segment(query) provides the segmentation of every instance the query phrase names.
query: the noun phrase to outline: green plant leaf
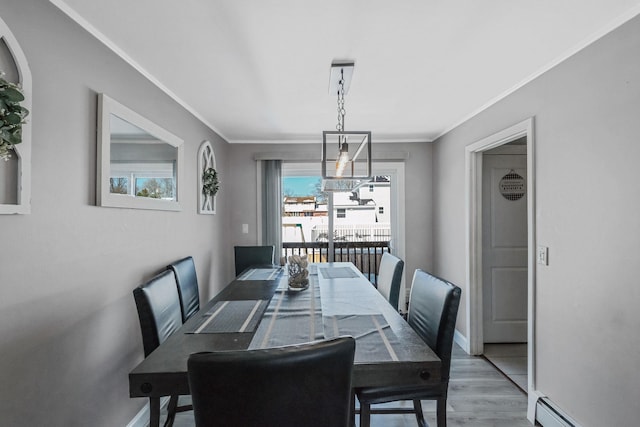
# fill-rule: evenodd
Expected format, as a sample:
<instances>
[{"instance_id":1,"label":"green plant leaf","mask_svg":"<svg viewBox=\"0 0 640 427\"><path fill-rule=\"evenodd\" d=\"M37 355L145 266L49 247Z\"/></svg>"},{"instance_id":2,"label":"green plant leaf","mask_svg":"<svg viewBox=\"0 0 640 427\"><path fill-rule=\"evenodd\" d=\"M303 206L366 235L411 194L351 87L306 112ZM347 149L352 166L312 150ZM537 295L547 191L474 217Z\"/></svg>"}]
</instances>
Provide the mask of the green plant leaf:
<instances>
[{"instance_id":1,"label":"green plant leaf","mask_svg":"<svg viewBox=\"0 0 640 427\"><path fill-rule=\"evenodd\" d=\"M20 91L16 89L11 87L8 87L1 91L0 92L0 96L1 96L8 100L12 102L20 102L24 100L25 99L23 95Z\"/></svg>"},{"instance_id":2,"label":"green plant leaf","mask_svg":"<svg viewBox=\"0 0 640 427\"><path fill-rule=\"evenodd\" d=\"M8 140L11 144L16 145L21 143L22 141L22 139L21 132L19 132L15 134L12 134L10 138Z\"/></svg>"},{"instance_id":3,"label":"green plant leaf","mask_svg":"<svg viewBox=\"0 0 640 427\"><path fill-rule=\"evenodd\" d=\"M13 113L11 113L4 117L4 121L9 124L15 125L21 123L22 119L22 117L18 114L11 112Z\"/></svg>"}]
</instances>

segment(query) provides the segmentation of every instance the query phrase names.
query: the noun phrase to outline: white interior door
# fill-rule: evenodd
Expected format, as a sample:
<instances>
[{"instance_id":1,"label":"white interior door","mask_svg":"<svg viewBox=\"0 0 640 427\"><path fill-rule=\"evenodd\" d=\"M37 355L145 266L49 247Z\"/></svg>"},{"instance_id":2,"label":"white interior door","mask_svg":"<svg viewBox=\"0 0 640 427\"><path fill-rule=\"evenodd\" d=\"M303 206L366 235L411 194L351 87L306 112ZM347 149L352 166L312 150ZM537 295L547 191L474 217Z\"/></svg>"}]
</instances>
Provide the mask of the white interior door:
<instances>
[{"instance_id":1,"label":"white interior door","mask_svg":"<svg viewBox=\"0 0 640 427\"><path fill-rule=\"evenodd\" d=\"M527 342L527 234L526 155L515 155L493 154L489 151L483 155L482 211L483 273L482 287L483 291L483 334L485 343L512 342Z\"/></svg>"}]
</instances>

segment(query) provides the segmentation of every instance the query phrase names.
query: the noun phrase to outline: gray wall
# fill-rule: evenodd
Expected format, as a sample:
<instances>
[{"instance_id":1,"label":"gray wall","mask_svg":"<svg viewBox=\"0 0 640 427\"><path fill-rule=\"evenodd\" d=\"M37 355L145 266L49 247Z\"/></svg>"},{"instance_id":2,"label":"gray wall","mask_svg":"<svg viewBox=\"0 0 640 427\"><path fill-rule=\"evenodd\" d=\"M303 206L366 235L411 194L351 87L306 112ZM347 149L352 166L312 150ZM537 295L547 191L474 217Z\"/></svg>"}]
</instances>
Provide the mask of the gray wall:
<instances>
[{"instance_id":1,"label":"gray wall","mask_svg":"<svg viewBox=\"0 0 640 427\"><path fill-rule=\"evenodd\" d=\"M7 23L25 52L33 77L33 106L30 118L33 124L32 207L30 215L0 215L0 402L1 424L9 426L125 426L147 401L128 397L128 373L144 356L135 304L132 295L133 288L163 268L169 262L187 255L194 255L203 300L221 288L230 279L227 224L229 193L225 187L230 171L225 161L229 145L217 136L45 0L1 0L0 17ZM183 212L165 212L95 207L96 121L98 92L105 93L185 140L185 188ZM204 138L213 141L222 184L216 215L197 215L196 158L199 145Z\"/></svg>"},{"instance_id":2,"label":"gray wall","mask_svg":"<svg viewBox=\"0 0 640 427\"><path fill-rule=\"evenodd\" d=\"M430 270L433 266L432 245L432 144L424 143L398 143L386 144L373 142L373 160L388 158L396 153L409 153L405 162L406 200L405 211L401 212L406 230L406 245L405 274L406 282L410 283L415 268ZM256 232L258 223L256 202L257 198L256 187L257 182L255 153L286 153L290 156L299 156L317 162L320 169L321 139L321 129L319 129L319 144L305 144L289 145L275 144L261 145L249 144L243 145L235 144L230 146L229 163L231 174L229 185L232 199L230 203L231 215L231 244L254 244L259 240ZM242 224L249 224L249 234L242 234Z\"/></svg>"},{"instance_id":3,"label":"gray wall","mask_svg":"<svg viewBox=\"0 0 640 427\"><path fill-rule=\"evenodd\" d=\"M640 189L637 170L640 156L640 17L626 24L438 140L434 148L434 248L436 273L465 286L465 218L464 147L531 116L535 116L536 173L536 242L549 247L549 265L537 268L536 309L536 340L537 388L584 426L636 426L640 415L640 322L638 272L640 261ZM457 329L466 335L464 301Z\"/></svg>"}]
</instances>

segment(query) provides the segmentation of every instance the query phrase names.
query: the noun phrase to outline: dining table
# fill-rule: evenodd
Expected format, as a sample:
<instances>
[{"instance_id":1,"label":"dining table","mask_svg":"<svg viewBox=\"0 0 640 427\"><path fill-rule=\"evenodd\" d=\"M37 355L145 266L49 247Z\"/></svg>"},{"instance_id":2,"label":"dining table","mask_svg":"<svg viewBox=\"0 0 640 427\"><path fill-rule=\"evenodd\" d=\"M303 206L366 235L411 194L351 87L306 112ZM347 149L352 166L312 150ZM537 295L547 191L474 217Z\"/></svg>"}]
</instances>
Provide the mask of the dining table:
<instances>
[{"instance_id":1,"label":"dining table","mask_svg":"<svg viewBox=\"0 0 640 427\"><path fill-rule=\"evenodd\" d=\"M427 384L439 382L441 360L357 268L350 262L309 264L309 287L303 290L289 289L287 268L279 266L258 266L247 269L233 280L129 373L129 391L132 398L145 397L150 399L151 411L150 427L159 426L158 411L161 397L190 394L187 372L187 359L192 353L212 351L250 350L298 344L348 335L353 336L356 341L352 382L353 388L366 387Z\"/></svg>"}]
</instances>

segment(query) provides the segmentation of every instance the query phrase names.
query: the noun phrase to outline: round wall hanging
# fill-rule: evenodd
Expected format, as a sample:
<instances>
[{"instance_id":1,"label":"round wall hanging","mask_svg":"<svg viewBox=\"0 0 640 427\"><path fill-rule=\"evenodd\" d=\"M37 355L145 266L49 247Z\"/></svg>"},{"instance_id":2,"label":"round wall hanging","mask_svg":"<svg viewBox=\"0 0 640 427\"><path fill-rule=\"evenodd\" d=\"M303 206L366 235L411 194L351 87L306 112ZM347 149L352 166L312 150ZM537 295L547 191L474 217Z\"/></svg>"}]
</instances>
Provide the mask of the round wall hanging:
<instances>
[{"instance_id":1,"label":"round wall hanging","mask_svg":"<svg viewBox=\"0 0 640 427\"><path fill-rule=\"evenodd\" d=\"M526 192L525 185L525 179L513 170L510 170L506 175L502 177L499 183L499 189L502 196L508 200L515 201L520 199L524 196Z\"/></svg>"}]
</instances>

